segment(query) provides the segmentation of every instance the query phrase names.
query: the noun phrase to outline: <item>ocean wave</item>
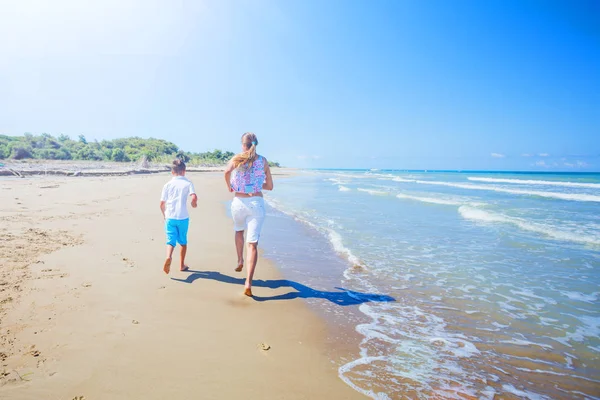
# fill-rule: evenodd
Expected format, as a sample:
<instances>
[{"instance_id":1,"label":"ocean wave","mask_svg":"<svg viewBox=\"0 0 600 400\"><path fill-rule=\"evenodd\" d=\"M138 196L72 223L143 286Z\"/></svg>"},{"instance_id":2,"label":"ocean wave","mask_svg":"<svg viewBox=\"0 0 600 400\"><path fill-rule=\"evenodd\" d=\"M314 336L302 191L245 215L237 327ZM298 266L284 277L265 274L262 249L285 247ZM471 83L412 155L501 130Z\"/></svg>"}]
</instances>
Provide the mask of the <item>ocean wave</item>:
<instances>
[{"instance_id":1,"label":"ocean wave","mask_svg":"<svg viewBox=\"0 0 600 400\"><path fill-rule=\"evenodd\" d=\"M583 183L579 182L559 181L528 180L520 179L491 178L481 177L468 177L467 179L471 181L497 183L521 184L530 185L558 186L569 187L587 188L600 189L600 183Z\"/></svg>"},{"instance_id":2,"label":"ocean wave","mask_svg":"<svg viewBox=\"0 0 600 400\"><path fill-rule=\"evenodd\" d=\"M553 227L528 221L520 218L512 217L487 211L473 207L463 205L459 207L459 212L463 218L473 220L485 222L505 223L514 225L524 230L542 234L558 240L568 241L594 245L600 245L600 237L588 234L587 235L571 232L558 230Z\"/></svg>"},{"instance_id":3,"label":"ocean wave","mask_svg":"<svg viewBox=\"0 0 600 400\"><path fill-rule=\"evenodd\" d=\"M339 191L346 192L351 191L351 189L345 186L341 185L339 185Z\"/></svg>"},{"instance_id":4,"label":"ocean wave","mask_svg":"<svg viewBox=\"0 0 600 400\"><path fill-rule=\"evenodd\" d=\"M308 213L304 213L291 210L272 198L264 198L270 206L287 215L295 220L308 226L325 236L328 240L336 253L348 260L352 267L361 267L361 271L366 269L366 265L344 245L343 238L339 233L329 226L325 226L324 224L331 225L331 221L326 221L322 224L316 223L311 221Z\"/></svg>"},{"instance_id":5,"label":"ocean wave","mask_svg":"<svg viewBox=\"0 0 600 400\"><path fill-rule=\"evenodd\" d=\"M412 183L444 186L472 190L482 190L513 194L535 196L571 201L594 202L600 202L600 196L598 195L581 193L570 193L552 192L532 190L514 189L490 185L484 185L457 183L453 182L434 181L430 181L414 179L407 179L390 176L382 176L377 179L384 180L390 180L402 183Z\"/></svg>"},{"instance_id":6,"label":"ocean wave","mask_svg":"<svg viewBox=\"0 0 600 400\"><path fill-rule=\"evenodd\" d=\"M356 331L363 336L360 346L360 354L358 358L340 366L338 372L341 379L354 388L372 398L396 398L396 394L411 391L434 394L447 399L463 399L465 395L491 400L492 396L487 396L466 379L468 372L457 363L456 359L468 359L478 357L481 353L474 344L461 335L456 335L446 330L446 323L442 318L425 312L417 306L405 306L394 303L384 303L370 304L364 303L359 306L359 310L372 320L356 326ZM370 385L367 390L355 384L379 372L386 375L392 373L396 379L387 380L385 385ZM385 348L392 349L394 356L386 355ZM436 379L434 385L431 378L435 373ZM403 363L397 363L400 353ZM483 374L474 379L484 379Z\"/></svg>"},{"instance_id":7,"label":"ocean wave","mask_svg":"<svg viewBox=\"0 0 600 400\"><path fill-rule=\"evenodd\" d=\"M395 196L400 199L405 199L418 201L428 203L446 205L460 206L466 203L465 201L461 201L452 199L436 198L416 196L400 193Z\"/></svg>"},{"instance_id":8,"label":"ocean wave","mask_svg":"<svg viewBox=\"0 0 600 400\"><path fill-rule=\"evenodd\" d=\"M358 188L357 190L359 191L368 193L372 195L388 195L389 193L389 192L378 190L362 188Z\"/></svg>"},{"instance_id":9,"label":"ocean wave","mask_svg":"<svg viewBox=\"0 0 600 400\"><path fill-rule=\"evenodd\" d=\"M436 181L431 181L415 180L414 183L453 187L471 190L486 190L512 194L536 196L563 200L589 202L600 202L600 196L587 194L563 193L515 189L511 189L488 185L477 185L456 183Z\"/></svg>"}]
</instances>

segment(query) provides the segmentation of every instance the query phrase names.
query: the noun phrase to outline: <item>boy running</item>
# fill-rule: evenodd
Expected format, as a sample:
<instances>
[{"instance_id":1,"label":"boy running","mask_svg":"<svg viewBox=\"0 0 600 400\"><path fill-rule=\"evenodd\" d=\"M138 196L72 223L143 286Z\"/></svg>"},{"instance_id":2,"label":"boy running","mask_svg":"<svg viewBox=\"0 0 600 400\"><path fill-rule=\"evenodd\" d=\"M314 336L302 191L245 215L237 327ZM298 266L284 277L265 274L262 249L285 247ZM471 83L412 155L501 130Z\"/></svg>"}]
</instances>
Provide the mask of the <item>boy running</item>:
<instances>
[{"instance_id":1,"label":"boy running","mask_svg":"<svg viewBox=\"0 0 600 400\"><path fill-rule=\"evenodd\" d=\"M197 208L197 196L193 184L185 177L186 169L185 163L179 159L175 159L172 165L172 172L173 178L163 186L161 197L160 207L165 223L167 254L163 269L166 274L169 274L172 260L172 255L177 243L181 245L180 256L180 270L184 271L188 270L188 266L184 263L187 250L187 235L189 223L189 214L187 208L187 197L192 196L191 205L193 208Z\"/></svg>"}]
</instances>

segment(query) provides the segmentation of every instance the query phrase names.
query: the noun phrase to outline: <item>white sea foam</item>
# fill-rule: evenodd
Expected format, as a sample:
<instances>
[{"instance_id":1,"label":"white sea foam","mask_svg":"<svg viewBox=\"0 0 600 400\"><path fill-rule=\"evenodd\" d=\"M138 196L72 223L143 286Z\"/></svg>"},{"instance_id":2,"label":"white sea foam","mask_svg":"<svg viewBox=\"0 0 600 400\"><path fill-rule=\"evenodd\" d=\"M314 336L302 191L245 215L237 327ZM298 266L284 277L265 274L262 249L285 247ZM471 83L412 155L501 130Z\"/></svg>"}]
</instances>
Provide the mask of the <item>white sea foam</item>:
<instances>
[{"instance_id":1,"label":"white sea foam","mask_svg":"<svg viewBox=\"0 0 600 400\"><path fill-rule=\"evenodd\" d=\"M549 397L542 395L529 391L522 390L516 389L513 385L507 384L503 384L502 388L506 392L511 393L522 399L537 400L545 400L550 399Z\"/></svg>"},{"instance_id":2,"label":"white sea foam","mask_svg":"<svg viewBox=\"0 0 600 400\"><path fill-rule=\"evenodd\" d=\"M274 199L266 198L265 199L269 205L283 213L308 226L327 237L335 252L344 257L354 266L365 267L364 263L347 248L344 245L342 237L339 233L329 226L312 222L308 214L290 210Z\"/></svg>"},{"instance_id":3,"label":"white sea foam","mask_svg":"<svg viewBox=\"0 0 600 400\"><path fill-rule=\"evenodd\" d=\"M560 291L561 294L567 297L572 300L580 301L589 303L593 304L598 300L598 296L600 292L595 292L589 295L584 294L579 292L565 291Z\"/></svg>"},{"instance_id":4,"label":"white sea foam","mask_svg":"<svg viewBox=\"0 0 600 400\"><path fill-rule=\"evenodd\" d=\"M460 201L450 199L440 198L425 197L409 195L401 193L395 196L400 199L405 199L418 201L428 203L446 205L460 206L465 203Z\"/></svg>"},{"instance_id":5,"label":"white sea foam","mask_svg":"<svg viewBox=\"0 0 600 400\"><path fill-rule=\"evenodd\" d=\"M497 183L519 184L528 185L558 186L563 187L570 187L587 188L600 189L600 183L584 183L580 182L558 181L531 180L519 179L490 178L483 177L468 177L467 179L471 181Z\"/></svg>"},{"instance_id":6,"label":"white sea foam","mask_svg":"<svg viewBox=\"0 0 600 400\"><path fill-rule=\"evenodd\" d=\"M594 202L600 202L600 195L577 193L565 193L517 189L513 189L490 185L480 185L438 181L410 180L399 178L391 178L391 180L399 182L408 182L421 184L445 186L471 190L482 190L513 194L535 196L571 201Z\"/></svg>"},{"instance_id":7,"label":"white sea foam","mask_svg":"<svg viewBox=\"0 0 600 400\"><path fill-rule=\"evenodd\" d=\"M388 195L389 193L389 192L378 190L362 188L357 188L358 191L364 192L368 193L372 195Z\"/></svg>"},{"instance_id":8,"label":"white sea foam","mask_svg":"<svg viewBox=\"0 0 600 400\"><path fill-rule=\"evenodd\" d=\"M525 230L545 235L559 240L575 242L594 245L600 245L600 238L596 235L585 235L572 232L559 230L552 226L532 222L521 218L511 217L468 206L460 206L458 210L462 217L467 219L485 222L511 224Z\"/></svg>"},{"instance_id":9,"label":"white sea foam","mask_svg":"<svg viewBox=\"0 0 600 400\"><path fill-rule=\"evenodd\" d=\"M545 349L552 349L554 348L550 345L542 344L529 341L520 339L515 339L511 340L503 340L499 342L501 343L512 344L520 346L538 346Z\"/></svg>"},{"instance_id":10,"label":"white sea foam","mask_svg":"<svg viewBox=\"0 0 600 400\"><path fill-rule=\"evenodd\" d=\"M351 189L345 186L341 185L339 185L339 191L346 192L351 191Z\"/></svg>"}]
</instances>

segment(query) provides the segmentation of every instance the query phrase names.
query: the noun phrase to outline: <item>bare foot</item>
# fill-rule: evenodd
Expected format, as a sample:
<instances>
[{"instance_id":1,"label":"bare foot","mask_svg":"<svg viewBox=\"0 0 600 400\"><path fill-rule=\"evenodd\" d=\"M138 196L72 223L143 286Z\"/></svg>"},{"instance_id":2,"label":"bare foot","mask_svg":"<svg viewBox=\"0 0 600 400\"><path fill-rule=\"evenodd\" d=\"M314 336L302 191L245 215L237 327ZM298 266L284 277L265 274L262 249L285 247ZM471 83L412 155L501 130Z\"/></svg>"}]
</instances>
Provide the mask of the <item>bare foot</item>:
<instances>
[{"instance_id":1,"label":"bare foot","mask_svg":"<svg viewBox=\"0 0 600 400\"><path fill-rule=\"evenodd\" d=\"M236 272L241 272L243 268L244 262L243 264L243 259L242 261L238 261L238 265L235 269Z\"/></svg>"},{"instance_id":2,"label":"bare foot","mask_svg":"<svg viewBox=\"0 0 600 400\"><path fill-rule=\"evenodd\" d=\"M164 263L163 270L166 274L169 274L170 270L171 263L172 259L171 258L167 258Z\"/></svg>"},{"instance_id":3,"label":"bare foot","mask_svg":"<svg viewBox=\"0 0 600 400\"><path fill-rule=\"evenodd\" d=\"M253 295L251 289L252 288L245 288L244 294L247 296L252 297L253 297Z\"/></svg>"},{"instance_id":4,"label":"bare foot","mask_svg":"<svg viewBox=\"0 0 600 400\"><path fill-rule=\"evenodd\" d=\"M189 267L187 265L183 265L185 266L180 267L180 271L183 271L181 272L189 270Z\"/></svg>"}]
</instances>

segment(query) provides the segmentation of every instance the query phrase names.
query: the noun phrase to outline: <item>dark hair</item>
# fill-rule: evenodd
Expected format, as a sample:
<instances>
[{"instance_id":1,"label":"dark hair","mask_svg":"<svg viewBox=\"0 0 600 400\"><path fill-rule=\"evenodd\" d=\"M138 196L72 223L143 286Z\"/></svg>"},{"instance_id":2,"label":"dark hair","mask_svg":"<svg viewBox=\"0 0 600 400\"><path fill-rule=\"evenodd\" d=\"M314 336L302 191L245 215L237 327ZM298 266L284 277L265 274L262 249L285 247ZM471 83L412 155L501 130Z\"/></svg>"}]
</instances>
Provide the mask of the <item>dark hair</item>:
<instances>
[{"instance_id":1,"label":"dark hair","mask_svg":"<svg viewBox=\"0 0 600 400\"><path fill-rule=\"evenodd\" d=\"M178 158L173 161L171 169L176 174L180 174L186 170L186 166L183 160L182 160Z\"/></svg>"}]
</instances>

